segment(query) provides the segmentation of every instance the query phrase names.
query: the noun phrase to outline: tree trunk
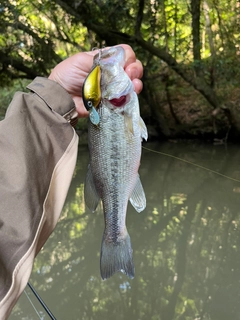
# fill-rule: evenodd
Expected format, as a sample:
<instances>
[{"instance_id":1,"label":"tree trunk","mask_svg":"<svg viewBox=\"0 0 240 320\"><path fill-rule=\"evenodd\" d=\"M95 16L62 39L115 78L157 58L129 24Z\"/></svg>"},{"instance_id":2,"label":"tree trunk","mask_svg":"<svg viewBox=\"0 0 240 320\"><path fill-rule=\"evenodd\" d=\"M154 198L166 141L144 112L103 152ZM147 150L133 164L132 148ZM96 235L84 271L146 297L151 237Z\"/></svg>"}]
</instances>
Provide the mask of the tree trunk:
<instances>
[{"instance_id":1,"label":"tree trunk","mask_svg":"<svg viewBox=\"0 0 240 320\"><path fill-rule=\"evenodd\" d=\"M204 14L205 18L206 32L208 36L209 45L212 58L213 60L215 57L215 50L213 38L211 27L211 24L209 12L209 8L208 4L206 0L204 0L203 4Z\"/></svg>"},{"instance_id":2,"label":"tree trunk","mask_svg":"<svg viewBox=\"0 0 240 320\"><path fill-rule=\"evenodd\" d=\"M191 0L191 4L192 24L192 36L193 48L194 68L196 75L202 77L203 75L201 64L201 54L200 29L200 4L201 0Z\"/></svg>"}]
</instances>

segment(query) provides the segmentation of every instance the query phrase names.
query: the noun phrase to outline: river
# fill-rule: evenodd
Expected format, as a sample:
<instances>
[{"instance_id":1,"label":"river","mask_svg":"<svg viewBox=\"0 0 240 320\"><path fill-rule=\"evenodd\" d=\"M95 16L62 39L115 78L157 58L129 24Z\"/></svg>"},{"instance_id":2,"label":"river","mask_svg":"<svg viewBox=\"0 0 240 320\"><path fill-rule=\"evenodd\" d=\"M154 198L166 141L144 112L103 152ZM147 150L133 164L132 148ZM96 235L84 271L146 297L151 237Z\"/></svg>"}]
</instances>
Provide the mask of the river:
<instances>
[{"instance_id":1,"label":"river","mask_svg":"<svg viewBox=\"0 0 240 320\"><path fill-rule=\"evenodd\" d=\"M80 146L76 169L65 205L59 222L53 233L36 259L30 281L55 316L57 320L177 320L240 320L240 166L240 145L214 145L210 143L186 142L172 142L160 143L147 143L143 145L151 150L143 149L140 171L141 180L145 190L147 201L147 208L140 215L128 204L127 227L131 237L135 267L135 278L131 280L119 272L106 281L101 280L99 268L100 249L104 223L100 205L96 213L91 213L85 206L83 196L84 181L88 160L87 146ZM27 287L12 312L9 320L21 320L50 319ZM31 306L30 299L36 310Z\"/></svg>"}]
</instances>

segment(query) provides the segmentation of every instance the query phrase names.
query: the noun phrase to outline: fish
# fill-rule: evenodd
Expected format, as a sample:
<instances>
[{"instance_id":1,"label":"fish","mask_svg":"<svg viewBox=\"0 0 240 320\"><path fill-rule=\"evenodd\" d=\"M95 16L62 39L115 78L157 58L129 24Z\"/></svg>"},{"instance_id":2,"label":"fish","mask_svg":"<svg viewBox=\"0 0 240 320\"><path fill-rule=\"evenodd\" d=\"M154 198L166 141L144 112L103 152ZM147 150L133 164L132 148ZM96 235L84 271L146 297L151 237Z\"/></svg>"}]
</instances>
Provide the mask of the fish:
<instances>
[{"instance_id":1,"label":"fish","mask_svg":"<svg viewBox=\"0 0 240 320\"><path fill-rule=\"evenodd\" d=\"M94 57L92 70L84 81L82 94L84 103L90 114L88 130L89 163L84 186L84 198L87 207L94 213L101 200L104 214L105 226L102 239L100 262L100 272L103 280L107 279L117 272L122 272L132 279L135 273L131 242L126 225L127 206L129 201L138 213L146 208L146 198L138 172L140 162L143 139L147 140L148 134L146 126L140 115L138 98L131 81L124 69L125 57L125 50L120 46L100 50Z\"/></svg>"}]
</instances>

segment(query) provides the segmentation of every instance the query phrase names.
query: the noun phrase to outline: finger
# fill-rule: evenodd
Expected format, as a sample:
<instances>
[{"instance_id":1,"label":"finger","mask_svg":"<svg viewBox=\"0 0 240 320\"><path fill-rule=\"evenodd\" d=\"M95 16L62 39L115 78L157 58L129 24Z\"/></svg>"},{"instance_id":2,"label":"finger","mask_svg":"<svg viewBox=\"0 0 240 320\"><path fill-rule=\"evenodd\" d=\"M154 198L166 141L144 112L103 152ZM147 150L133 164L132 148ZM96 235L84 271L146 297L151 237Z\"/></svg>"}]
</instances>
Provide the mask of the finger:
<instances>
[{"instance_id":1,"label":"finger","mask_svg":"<svg viewBox=\"0 0 240 320\"><path fill-rule=\"evenodd\" d=\"M92 66L93 62L93 58L96 53L95 51L91 51L89 52L82 52L78 53L71 57L70 58L69 62L74 66L81 69L81 72L88 74Z\"/></svg>"},{"instance_id":2,"label":"finger","mask_svg":"<svg viewBox=\"0 0 240 320\"><path fill-rule=\"evenodd\" d=\"M132 82L134 86L134 91L138 94L142 91L143 87L143 85L142 81L138 79L134 79Z\"/></svg>"},{"instance_id":3,"label":"finger","mask_svg":"<svg viewBox=\"0 0 240 320\"><path fill-rule=\"evenodd\" d=\"M136 60L136 61L132 63L128 66L125 68L125 72L127 73L131 80L135 79L136 78L140 79L142 77L143 73L143 68L142 63L138 60Z\"/></svg>"}]
</instances>

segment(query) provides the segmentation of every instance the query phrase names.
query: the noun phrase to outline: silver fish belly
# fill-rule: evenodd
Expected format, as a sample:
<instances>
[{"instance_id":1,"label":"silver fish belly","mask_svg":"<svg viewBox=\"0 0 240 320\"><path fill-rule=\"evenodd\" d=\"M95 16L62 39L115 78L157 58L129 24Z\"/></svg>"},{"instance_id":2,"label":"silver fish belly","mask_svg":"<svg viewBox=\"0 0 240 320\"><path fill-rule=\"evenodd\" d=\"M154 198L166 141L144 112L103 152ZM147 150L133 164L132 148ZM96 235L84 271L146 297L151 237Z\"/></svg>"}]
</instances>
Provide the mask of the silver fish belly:
<instances>
[{"instance_id":1,"label":"silver fish belly","mask_svg":"<svg viewBox=\"0 0 240 320\"><path fill-rule=\"evenodd\" d=\"M142 138L147 139L147 130L145 125L139 114L139 107L137 95L133 90L131 81L123 70L124 58L124 50L119 46L103 51L100 57L95 57L94 61L100 65L102 74L101 82L102 94L102 101L100 106L97 111L100 117L99 125L95 125L89 121L89 128L88 135L90 159L85 185L85 201L90 210L95 211L100 199L102 200L105 223L105 228L103 236L100 263L101 275L103 279L107 279L116 272L120 271L132 278L134 277L134 267L132 255L132 250L130 238L125 224L128 201L129 200L138 212L142 211L146 205L146 198L139 178L138 171L140 163ZM125 96L123 105L115 107L110 100L119 98Z\"/></svg>"}]
</instances>

